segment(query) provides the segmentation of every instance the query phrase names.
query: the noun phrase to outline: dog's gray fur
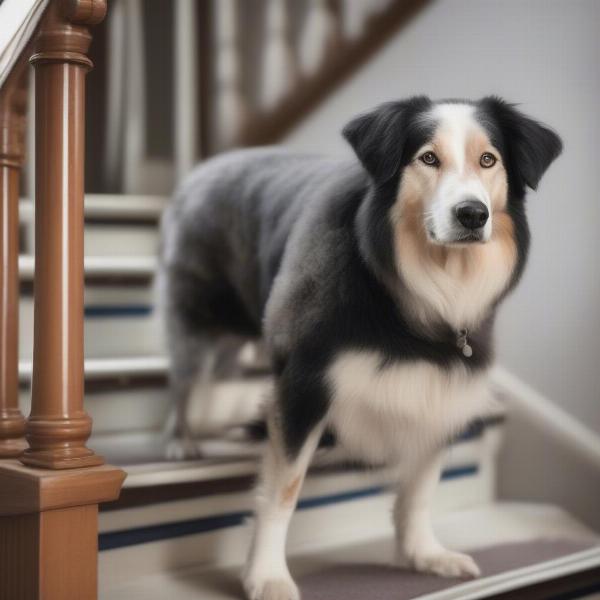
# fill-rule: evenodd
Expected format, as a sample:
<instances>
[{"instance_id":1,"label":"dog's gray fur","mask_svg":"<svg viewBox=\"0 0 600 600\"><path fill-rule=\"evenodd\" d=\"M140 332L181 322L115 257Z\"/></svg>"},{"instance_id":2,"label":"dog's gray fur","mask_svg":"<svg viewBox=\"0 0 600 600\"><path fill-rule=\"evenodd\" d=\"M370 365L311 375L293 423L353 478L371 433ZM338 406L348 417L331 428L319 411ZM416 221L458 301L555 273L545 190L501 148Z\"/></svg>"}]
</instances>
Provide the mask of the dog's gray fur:
<instances>
[{"instance_id":1,"label":"dog's gray fur","mask_svg":"<svg viewBox=\"0 0 600 600\"><path fill-rule=\"evenodd\" d=\"M367 175L356 161L325 159L319 156L294 154L275 147L231 152L208 161L195 170L180 187L162 222L162 244L159 286L165 313L166 331L171 360L171 375L178 412L179 434L185 436L187 404L191 388L204 363L214 360L215 341L227 334L236 333L241 341L264 335L269 346L282 354L289 350L294 330L307 330L317 325L317 316L310 313L310 306L321 306L333 299L327 281L339 266L336 250L339 246L335 236L348 233L328 230L325 212L335 210L335 198L345 199L348 190L367 189ZM317 279L322 286L311 291L319 295L309 304L303 301L302 285ZM283 258L289 268L282 269L275 285L274 280ZM230 358L231 354L223 352L215 359L218 363ZM264 332L262 323L268 300L269 307Z\"/></svg>"}]
</instances>

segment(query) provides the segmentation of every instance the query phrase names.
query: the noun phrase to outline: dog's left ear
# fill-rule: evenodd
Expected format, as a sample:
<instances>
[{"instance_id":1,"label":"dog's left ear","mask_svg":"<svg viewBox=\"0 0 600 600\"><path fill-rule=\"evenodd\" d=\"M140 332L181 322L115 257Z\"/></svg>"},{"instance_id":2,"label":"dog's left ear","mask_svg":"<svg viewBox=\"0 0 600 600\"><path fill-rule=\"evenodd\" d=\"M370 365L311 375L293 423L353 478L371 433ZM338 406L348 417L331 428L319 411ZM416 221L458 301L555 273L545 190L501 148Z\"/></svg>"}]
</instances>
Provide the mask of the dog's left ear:
<instances>
[{"instance_id":1,"label":"dog's left ear","mask_svg":"<svg viewBox=\"0 0 600 600\"><path fill-rule=\"evenodd\" d=\"M412 117L420 112L424 112L431 104L429 98L422 96L417 96L406 100L386 103L379 106L370 112L357 116L346 125L342 131L343 135L353 148L357 156L367 171L377 183L385 183L396 175L401 165L407 139L409 135Z\"/></svg>"},{"instance_id":2,"label":"dog's left ear","mask_svg":"<svg viewBox=\"0 0 600 600\"><path fill-rule=\"evenodd\" d=\"M494 115L502 131L504 140L512 166L518 172L523 184L534 190L536 189L542 176L550 165L560 154L562 150L562 142L559 136L549 128L519 111L514 106L496 97L487 97L482 100L481 104Z\"/></svg>"}]
</instances>

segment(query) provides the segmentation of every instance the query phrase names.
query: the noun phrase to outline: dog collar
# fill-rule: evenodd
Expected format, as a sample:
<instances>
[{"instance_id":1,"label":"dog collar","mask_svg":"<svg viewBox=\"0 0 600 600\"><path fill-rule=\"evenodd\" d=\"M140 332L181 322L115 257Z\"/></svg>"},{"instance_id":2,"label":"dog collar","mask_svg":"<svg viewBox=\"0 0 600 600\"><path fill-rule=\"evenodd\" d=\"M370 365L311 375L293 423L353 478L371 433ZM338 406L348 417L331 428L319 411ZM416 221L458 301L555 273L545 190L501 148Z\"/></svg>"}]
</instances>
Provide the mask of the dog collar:
<instances>
[{"instance_id":1,"label":"dog collar","mask_svg":"<svg viewBox=\"0 0 600 600\"><path fill-rule=\"evenodd\" d=\"M458 348L462 351L463 356L468 358L472 356L473 350L471 346L468 342L468 329L460 329L457 334L456 344Z\"/></svg>"}]
</instances>

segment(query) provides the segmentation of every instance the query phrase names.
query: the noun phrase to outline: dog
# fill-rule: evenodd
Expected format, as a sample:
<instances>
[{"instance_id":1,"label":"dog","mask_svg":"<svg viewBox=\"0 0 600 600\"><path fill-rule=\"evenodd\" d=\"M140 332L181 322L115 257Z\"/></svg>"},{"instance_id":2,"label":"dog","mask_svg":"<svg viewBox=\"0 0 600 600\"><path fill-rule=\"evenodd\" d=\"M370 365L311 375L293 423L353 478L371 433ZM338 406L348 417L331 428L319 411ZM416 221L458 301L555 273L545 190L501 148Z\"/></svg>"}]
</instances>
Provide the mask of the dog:
<instances>
[{"instance_id":1,"label":"dog","mask_svg":"<svg viewBox=\"0 0 600 600\"><path fill-rule=\"evenodd\" d=\"M269 148L234 151L205 162L184 182L164 218L161 278L172 368L173 391L182 416L193 380L217 375L235 343L264 338L275 379L273 397L267 408L268 442L262 464L256 505L255 530L242 582L250 600L296 600L300 594L285 564L286 533L308 465L324 433L331 431L349 455L369 464L403 465L403 476L394 510L398 563L420 571L455 577L476 577L480 571L470 556L444 548L434 535L428 512L432 492L439 477L442 452L448 441L484 410L489 397L485 376L493 357L492 330L497 307L520 279L528 254L529 234L524 205L527 188L536 189L543 174L562 149L561 139L554 132L496 96L475 101L436 101L420 96L384 104L355 118L342 131L354 151L356 160L330 159ZM179 435L185 436L185 417L179 416Z\"/></svg>"}]
</instances>

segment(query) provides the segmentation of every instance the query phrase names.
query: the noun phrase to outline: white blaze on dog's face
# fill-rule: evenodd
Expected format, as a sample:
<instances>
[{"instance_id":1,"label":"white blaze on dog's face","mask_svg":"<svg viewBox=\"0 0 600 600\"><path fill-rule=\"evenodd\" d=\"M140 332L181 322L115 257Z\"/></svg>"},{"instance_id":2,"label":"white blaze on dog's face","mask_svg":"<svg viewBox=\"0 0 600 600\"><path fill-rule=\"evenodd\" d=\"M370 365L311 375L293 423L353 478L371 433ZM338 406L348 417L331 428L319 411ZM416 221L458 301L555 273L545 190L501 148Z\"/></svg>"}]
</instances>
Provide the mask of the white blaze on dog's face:
<instances>
[{"instance_id":1,"label":"white blaze on dog's face","mask_svg":"<svg viewBox=\"0 0 600 600\"><path fill-rule=\"evenodd\" d=\"M507 199L507 178L500 152L492 144L486 132L475 118L475 107L467 104L447 103L435 106L427 118L433 119L436 124L432 139L418 150L404 172L400 191L401 203L421 213L422 223L429 241L435 244L456 246L490 241L494 225L494 213L505 210Z\"/></svg>"},{"instance_id":2,"label":"white blaze on dog's face","mask_svg":"<svg viewBox=\"0 0 600 600\"><path fill-rule=\"evenodd\" d=\"M441 318L456 329L476 327L492 303L506 287L512 275L517 255L512 219L506 210L508 189L507 175L500 153L476 118L476 108L468 104L445 103L436 106L422 118L433 121L433 132L428 139L415 153L403 171L397 201L392 210L392 219L395 229L395 247L397 268L405 283L418 300L409 307L420 321L426 324Z\"/></svg>"}]
</instances>

